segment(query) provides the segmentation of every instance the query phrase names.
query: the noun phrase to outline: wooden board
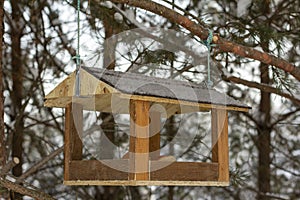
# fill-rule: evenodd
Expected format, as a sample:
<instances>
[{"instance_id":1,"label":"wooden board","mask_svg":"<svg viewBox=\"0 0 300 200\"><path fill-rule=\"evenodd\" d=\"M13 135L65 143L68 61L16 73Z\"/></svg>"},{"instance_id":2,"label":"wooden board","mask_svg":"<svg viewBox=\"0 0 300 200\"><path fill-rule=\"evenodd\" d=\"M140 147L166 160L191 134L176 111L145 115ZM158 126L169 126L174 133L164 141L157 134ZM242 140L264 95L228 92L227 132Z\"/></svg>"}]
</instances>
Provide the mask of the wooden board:
<instances>
[{"instance_id":1,"label":"wooden board","mask_svg":"<svg viewBox=\"0 0 300 200\"><path fill-rule=\"evenodd\" d=\"M216 186L220 187L229 186L229 182L213 181L141 181L127 180L129 181L124 180L120 180L100 181L90 181L79 180L75 181L64 181L63 184L68 185L92 185L113 186Z\"/></svg>"},{"instance_id":2,"label":"wooden board","mask_svg":"<svg viewBox=\"0 0 300 200\"><path fill-rule=\"evenodd\" d=\"M216 163L212 163L190 162L181 162L165 163L161 161L151 161L151 169L157 169L161 166L167 166L155 171L151 171L151 175L150 176L152 181L207 181L217 181L218 179L218 164Z\"/></svg>"},{"instance_id":3,"label":"wooden board","mask_svg":"<svg viewBox=\"0 0 300 200\"><path fill-rule=\"evenodd\" d=\"M69 171L70 169L69 178L65 179L65 181L71 181L69 180L75 181L82 180L87 181L112 180L128 180L128 170L129 162L126 158L122 160L104 160L101 162L97 160L89 160L75 161L71 161L69 165ZM124 170L125 171L121 171L114 169L116 168L123 168Z\"/></svg>"},{"instance_id":4,"label":"wooden board","mask_svg":"<svg viewBox=\"0 0 300 200\"><path fill-rule=\"evenodd\" d=\"M71 129L72 131L71 122L72 121L71 114L72 116L71 109L71 104L70 104L66 107L65 112L65 126L64 143L64 180L70 180L69 175L70 171L69 164L71 160Z\"/></svg>"},{"instance_id":5,"label":"wooden board","mask_svg":"<svg viewBox=\"0 0 300 200\"><path fill-rule=\"evenodd\" d=\"M151 160L155 160L159 159L160 155L160 138L161 120L161 116L160 112L158 112L154 110L155 111L150 111L150 117L149 138L149 148L150 158Z\"/></svg>"},{"instance_id":6,"label":"wooden board","mask_svg":"<svg viewBox=\"0 0 300 200\"><path fill-rule=\"evenodd\" d=\"M80 95L85 96L92 96L96 94L118 93L119 91L115 89L109 85L99 80L85 71L86 70L80 70L80 80L84 80L85 81L80 81ZM76 71L72 72L68 77L52 90L49 94L45 96L45 99L59 98L66 97L71 97L75 95L75 87Z\"/></svg>"},{"instance_id":7,"label":"wooden board","mask_svg":"<svg viewBox=\"0 0 300 200\"><path fill-rule=\"evenodd\" d=\"M249 111L249 108L239 107L232 106L220 105L205 103L200 103L188 101L172 99L156 97L148 96L133 95L129 94L125 94L121 93L120 96L124 98L135 100L137 100L153 102L161 103L172 104L180 105L182 109L178 110L182 110L184 114L185 113L191 112L206 111L213 108L217 109L221 109L234 111L247 112ZM186 109L186 112L183 111ZM173 113L176 114L180 114L178 113Z\"/></svg>"},{"instance_id":8,"label":"wooden board","mask_svg":"<svg viewBox=\"0 0 300 200\"><path fill-rule=\"evenodd\" d=\"M228 115L226 110L213 109L211 115L212 113L212 160L213 162L217 162L219 165L219 176L218 180L221 181L229 181L229 160L228 139Z\"/></svg>"},{"instance_id":9,"label":"wooden board","mask_svg":"<svg viewBox=\"0 0 300 200\"><path fill-rule=\"evenodd\" d=\"M68 116L71 120L70 122L71 124L71 144L70 142L71 148L70 146L71 154L71 159L74 160L81 160L82 158L83 142L82 144L83 126L83 109L82 105L73 103L74 104L68 106L71 108L71 114L72 115Z\"/></svg>"},{"instance_id":10,"label":"wooden board","mask_svg":"<svg viewBox=\"0 0 300 200\"><path fill-rule=\"evenodd\" d=\"M170 99L166 99L153 97L143 97L135 95L127 95L116 93L112 94L104 94L76 97L68 96L70 97L49 98L45 99L44 106L49 107L55 107L64 108L68 104L72 102L78 103L83 105L85 110L95 110L103 112L115 113L124 114L129 114L129 102L130 98L138 100L146 100L148 99L151 105L156 104L160 105L163 109L160 111L163 118L167 118L175 114L180 114L198 112L205 112L211 109L221 109L235 111L248 112L249 109L244 108L240 108L229 106L224 106L207 104L190 102L179 101Z\"/></svg>"},{"instance_id":11,"label":"wooden board","mask_svg":"<svg viewBox=\"0 0 300 200\"><path fill-rule=\"evenodd\" d=\"M138 101L134 100L130 102L130 122L131 126L130 135L130 149L131 151L129 155L130 165L130 172L134 172L130 175L130 179L137 180L149 180L149 109L150 105L149 102L143 101Z\"/></svg>"},{"instance_id":12,"label":"wooden board","mask_svg":"<svg viewBox=\"0 0 300 200\"><path fill-rule=\"evenodd\" d=\"M71 161L69 164L70 173L68 179L64 179L64 184L71 185L182 185L193 186L191 185L200 186L224 186L229 185L229 181L218 181L218 164L214 163L203 163L181 162L176 162L172 163L166 167L152 172L150 174L150 180L128 180L130 174L127 172L129 165L129 159L122 159L120 160L101 160L103 161L93 160ZM163 161L150 161L150 168L156 169L157 167L167 164ZM117 168L122 168L122 171L115 169Z\"/></svg>"},{"instance_id":13,"label":"wooden board","mask_svg":"<svg viewBox=\"0 0 300 200\"><path fill-rule=\"evenodd\" d=\"M65 179L69 179L70 172L69 165L71 160L81 160L82 158L82 152L83 146L81 138L82 133L83 121L83 115L82 106L78 104L70 104L66 107L65 114L65 125L64 146L64 168L65 174L64 172Z\"/></svg>"}]
</instances>

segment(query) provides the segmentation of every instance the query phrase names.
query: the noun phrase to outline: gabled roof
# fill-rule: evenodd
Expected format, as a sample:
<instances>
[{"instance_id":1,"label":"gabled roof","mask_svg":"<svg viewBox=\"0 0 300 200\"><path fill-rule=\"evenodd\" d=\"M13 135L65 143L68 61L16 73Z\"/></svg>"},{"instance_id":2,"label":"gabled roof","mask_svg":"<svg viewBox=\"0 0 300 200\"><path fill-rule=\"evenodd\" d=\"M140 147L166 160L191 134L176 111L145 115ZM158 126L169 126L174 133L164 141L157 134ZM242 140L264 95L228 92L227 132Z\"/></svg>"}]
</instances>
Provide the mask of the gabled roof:
<instances>
[{"instance_id":1,"label":"gabled roof","mask_svg":"<svg viewBox=\"0 0 300 200\"><path fill-rule=\"evenodd\" d=\"M105 70L96 68L81 67L85 70L94 76L98 79L104 82L122 92L128 94L133 94L137 95L158 97L175 99L194 102L201 103L207 103L221 105L234 106L239 107L250 108L247 105L213 89L209 89L205 84L197 84L191 83L184 81L175 80L146 76L141 74L133 73L125 72L127 73L109 70Z\"/></svg>"},{"instance_id":2,"label":"gabled roof","mask_svg":"<svg viewBox=\"0 0 300 200\"><path fill-rule=\"evenodd\" d=\"M175 104L179 101L188 103L185 105L193 105L198 104L205 105L216 106L221 106L229 110L247 111L250 107L245 104L217 91L213 89L209 89L205 84L195 84L184 81L175 80L152 77L140 74L125 72L127 73L95 68L82 67L80 72L81 96L99 96L99 99L106 97L106 99L108 94L119 94L125 98L148 100L152 102L169 103ZM44 98L46 99L45 105L51 107L65 107L64 103L60 104L59 102L64 102L63 99L69 98L68 102L70 102L70 97L74 96L74 89L70 90L73 86L74 88L75 74L73 73ZM110 103L112 102L110 98Z\"/></svg>"}]
</instances>

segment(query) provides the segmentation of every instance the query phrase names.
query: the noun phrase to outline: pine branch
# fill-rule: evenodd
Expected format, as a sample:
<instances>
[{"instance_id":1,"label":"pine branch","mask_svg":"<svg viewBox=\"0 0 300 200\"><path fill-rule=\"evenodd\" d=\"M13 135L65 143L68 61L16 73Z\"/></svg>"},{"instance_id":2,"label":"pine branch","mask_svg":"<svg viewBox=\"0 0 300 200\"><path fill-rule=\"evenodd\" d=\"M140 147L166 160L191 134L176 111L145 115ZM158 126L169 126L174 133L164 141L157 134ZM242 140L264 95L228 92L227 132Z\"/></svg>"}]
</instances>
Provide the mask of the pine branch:
<instances>
[{"instance_id":1,"label":"pine branch","mask_svg":"<svg viewBox=\"0 0 300 200\"><path fill-rule=\"evenodd\" d=\"M300 68L293 65L285 60L276 57L268 53L264 52L229 41L219 37L218 35L214 35L213 42L217 45L216 48L221 52L231 52L235 54L240 56L254 59L266 64L272 65L285 71L289 73L293 76L300 81ZM112 2L117 3L125 4L143 9L157 14L166 18L172 22L180 25L188 30L193 34L199 37L203 40L206 40L209 34L208 30L204 27L189 19L189 18L178 13L173 10L162 5L148 0L112 0ZM96 2L103 2L100 0L93 0Z\"/></svg>"}]
</instances>

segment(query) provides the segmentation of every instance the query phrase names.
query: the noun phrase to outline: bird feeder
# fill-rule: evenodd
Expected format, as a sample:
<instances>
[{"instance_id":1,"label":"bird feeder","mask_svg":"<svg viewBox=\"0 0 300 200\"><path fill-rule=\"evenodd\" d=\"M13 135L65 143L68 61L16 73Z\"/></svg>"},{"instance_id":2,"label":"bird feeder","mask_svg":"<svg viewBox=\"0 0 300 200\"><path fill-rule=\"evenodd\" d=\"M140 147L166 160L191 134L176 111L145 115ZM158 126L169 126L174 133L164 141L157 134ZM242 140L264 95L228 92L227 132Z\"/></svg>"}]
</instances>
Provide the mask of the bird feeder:
<instances>
[{"instance_id":1,"label":"bird feeder","mask_svg":"<svg viewBox=\"0 0 300 200\"><path fill-rule=\"evenodd\" d=\"M45 107L52 107L65 108L64 160L64 184L71 185L176 185L199 186L229 186L228 122L228 111L248 112L249 107L242 103L203 85L192 85L183 81L171 80L152 77L139 74L118 72L99 69L82 67L80 71L80 96L75 95L76 72L70 75L45 97ZM211 162L183 162L160 159L160 118L167 118L173 115L192 112L204 112L211 111L211 125L212 155ZM121 159L91 160L83 160L83 144L81 139L83 123L83 110L93 110L110 113L125 113L130 115L130 128L129 153ZM153 105L161 105L152 110Z\"/></svg>"}]
</instances>

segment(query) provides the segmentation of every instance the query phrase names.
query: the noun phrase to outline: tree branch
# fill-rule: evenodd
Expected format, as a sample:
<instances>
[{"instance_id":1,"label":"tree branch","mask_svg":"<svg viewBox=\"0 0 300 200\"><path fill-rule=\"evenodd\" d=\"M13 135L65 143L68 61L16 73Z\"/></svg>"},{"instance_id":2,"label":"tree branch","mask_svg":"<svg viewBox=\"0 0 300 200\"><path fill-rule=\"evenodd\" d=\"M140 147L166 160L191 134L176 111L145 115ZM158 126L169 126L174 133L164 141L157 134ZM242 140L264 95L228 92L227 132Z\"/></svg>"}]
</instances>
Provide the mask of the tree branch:
<instances>
[{"instance_id":1,"label":"tree branch","mask_svg":"<svg viewBox=\"0 0 300 200\"><path fill-rule=\"evenodd\" d=\"M267 53L229 41L219 37L218 35L214 35L213 42L217 44L217 48L222 52L231 52L243 57L253 58L251 59L257 60L269 65L272 65L285 71L289 73L298 80L300 81L300 69L292 64L284 60ZM209 33L207 29L199 24L189 19L189 18L178 13L173 10L162 5L148 0L111 0L112 2L117 3L125 4L143 9L157 14L166 18L172 22L180 25L188 30L195 35L199 37L203 40L207 39ZM97 2L103 2L100 0L93 0Z\"/></svg>"},{"instance_id":2,"label":"tree branch","mask_svg":"<svg viewBox=\"0 0 300 200\"><path fill-rule=\"evenodd\" d=\"M19 183L23 181L23 180L31 175L37 171L50 160L57 156L58 155L62 152L64 147L61 147L57 149L37 163L32 167L24 173L19 177L17 179L16 183Z\"/></svg>"},{"instance_id":3,"label":"tree branch","mask_svg":"<svg viewBox=\"0 0 300 200\"><path fill-rule=\"evenodd\" d=\"M27 188L23 186L7 180L0 178L0 186L4 187L10 190L12 190L18 193L31 197L35 199L46 200L55 200L51 196L45 193L31 189Z\"/></svg>"},{"instance_id":4,"label":"tree branch","mask_svg":"<svg viewBox=\"0 0 300 200\"><path fill-rule=\"evenodd\" d=\"M294 103L299 106L300 104L300 99L298 99L291 95L286 93L282 92L278 89L268 85L255 82L251 81L250 81L236 77L232 76L228 77L223 76L223 80L225 81L229 81L237 84L241 84L249 87L256 88L263 91L276 94L278 95L289 99Z\"/></svg>"},{"instance_id":5,"label":"tree branch","mask_svg":"<svg viewBox=\"0 0 300 200\"><path fill-rule=\"evenodd\" d=\"M5 165L4 165L0 171L0 175L2 176L6 176L4 175L6 174L14 167L18 164L19 164L20 161L19 158L15 157Z\"/></svg>"},{"instance_id":6,"label":"tree branch","mask_svg":"<svg viewBox=\"0 0 300 200\"><path fill-rule=\"evenodd\" d=\"M300 107L298 108L297 109L287 113L280 115L280 117L275 121L271 124L271 127L273 127L279 123L285 120L291 116L295 114L295 113L300 111Z\"/></svg>"}]
</instances>

